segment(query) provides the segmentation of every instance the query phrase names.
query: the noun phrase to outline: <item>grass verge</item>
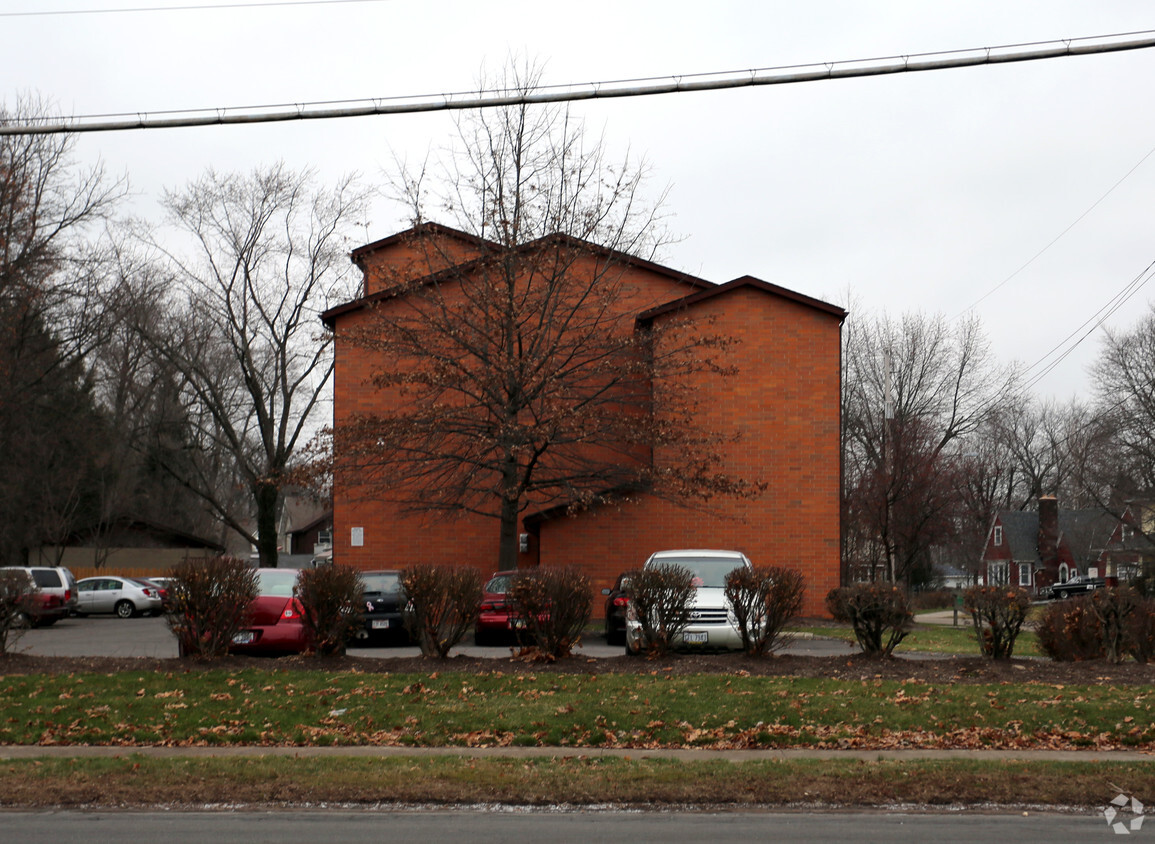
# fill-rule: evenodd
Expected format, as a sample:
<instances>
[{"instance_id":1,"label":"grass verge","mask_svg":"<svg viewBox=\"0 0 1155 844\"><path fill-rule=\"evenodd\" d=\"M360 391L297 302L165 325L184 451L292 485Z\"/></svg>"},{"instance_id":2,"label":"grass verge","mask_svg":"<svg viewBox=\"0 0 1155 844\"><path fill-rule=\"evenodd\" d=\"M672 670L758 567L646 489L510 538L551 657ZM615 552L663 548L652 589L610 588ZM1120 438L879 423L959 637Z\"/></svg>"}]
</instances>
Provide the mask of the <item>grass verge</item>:
<instances>
[{"instance_id":1,"label":"grass verge","mask_svg":"<svg viewBox=\"0 0 1155 844\"><path fill-rule=\"evenodd\" d=\"M985 805L1100 808L1121 791L1142 796L1155 793L1155 765L1110 762L818 760L711 762L616 758L411 758L148 758L130 754L110 759L40 759L0 763L0 808L47 808L246 805L389 804L651 805L772 806L823 805L849 806L928 805Z\"/></svg>"}]
</instances>

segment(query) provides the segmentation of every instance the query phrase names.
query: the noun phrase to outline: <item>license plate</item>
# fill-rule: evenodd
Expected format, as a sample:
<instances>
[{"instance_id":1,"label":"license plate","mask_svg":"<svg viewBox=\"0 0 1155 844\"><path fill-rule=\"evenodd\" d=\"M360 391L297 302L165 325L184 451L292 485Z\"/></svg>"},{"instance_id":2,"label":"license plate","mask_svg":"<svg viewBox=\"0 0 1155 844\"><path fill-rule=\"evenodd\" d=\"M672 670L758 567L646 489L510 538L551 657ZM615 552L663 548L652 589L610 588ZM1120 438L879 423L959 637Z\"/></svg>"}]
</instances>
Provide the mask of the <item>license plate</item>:
<instances>
[{"instance_id":1,"label":"license plate","mask_svg":"<svg viewBox=\"0 0 1155 844\"><path fill-rule=\"evenodd\" d=\"M371 629L388 629L390 625L389 619L381 619L377 620L371 620Z\"/></svg>"},{"instance_id":2,"label":"license plate","mask_svg":"<svg viewBox=\"0 0 1155 844\"><path fill-rule=\"evenodd\" d=\"M256 639L256 633L252 631L242 631L235 635L232 640L233 644L243 645L252 644Z\"/></svg>"},{"instance_id":3,"label":"license plate","mask_svg":"<svg viewBox=\"0 0 1155 844\"><path fill-rule=\"evenodd\" d=\"M687 644L706 644L708 641L708 632L687 632L683 634L683 641Z\"/></svg>"},{"instance_id":4,"label":"license plate","mask_svg":"<svg viewBox=\"0 0 1155 844\"><path fill-rule=\"evenodd\" d=\"M526 623L524 619L520 618L511 618L509 621L509 625L511 629L523 629L526 627Z\"/></svg>"}]
</instances>

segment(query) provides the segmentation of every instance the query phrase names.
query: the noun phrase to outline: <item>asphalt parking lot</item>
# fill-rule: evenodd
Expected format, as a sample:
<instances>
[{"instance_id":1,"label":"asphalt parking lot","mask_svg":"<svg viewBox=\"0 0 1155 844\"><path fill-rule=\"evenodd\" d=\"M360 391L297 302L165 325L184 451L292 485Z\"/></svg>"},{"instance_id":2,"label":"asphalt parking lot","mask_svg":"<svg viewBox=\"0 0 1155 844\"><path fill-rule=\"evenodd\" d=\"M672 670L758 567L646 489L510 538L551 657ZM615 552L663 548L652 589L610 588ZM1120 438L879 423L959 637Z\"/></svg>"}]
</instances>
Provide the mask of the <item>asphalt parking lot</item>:
<instances>
[{"instance_id":1,"label":"asphalt parking lot","mask_svg":"<svg viewBox=\"0 0 1155 844\"><path fill-rule=\"evenodd\" d=\"M27 630L10 646L10 651L37 656L84 657L89 656L175 658L178 654L175 640L162 617L122 619L112 616L91 616L84 618L66 618L49 627ZM854 653L858 649L844 642L820 639L797 640L787 648L787 652L802 655L833 655ZM396 646L352 647L347 653L361 657L417 656L420 652L417 646ZM470 635L465 642L450 653L470 656L499 658L511 655L509 646L476 647ZM579 654L600 658L624 656L621 646L608 646L600 636L593 636L578 649Z\"/></svg>"}]
</instances>

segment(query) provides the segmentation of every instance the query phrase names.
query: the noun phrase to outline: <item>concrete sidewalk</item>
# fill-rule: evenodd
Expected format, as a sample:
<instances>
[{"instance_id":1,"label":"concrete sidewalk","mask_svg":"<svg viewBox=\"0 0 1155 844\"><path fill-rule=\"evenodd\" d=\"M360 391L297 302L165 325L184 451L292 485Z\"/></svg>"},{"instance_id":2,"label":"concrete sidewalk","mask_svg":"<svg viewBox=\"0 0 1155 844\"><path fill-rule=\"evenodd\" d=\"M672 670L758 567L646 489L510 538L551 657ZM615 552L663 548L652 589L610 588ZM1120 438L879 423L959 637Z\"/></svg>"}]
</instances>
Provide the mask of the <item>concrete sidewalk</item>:
<instances>
[{"instance_id":1,"label":"concrete sidewalk","mask_svg":"<svg viewBox=\"0 0 1155 844\"><path fill-rule=\"evenodd\" d=\"M960 609L959 611L949 610L915 614L915 622L921 624L929 624L945 626L972 627L972 622L969 614Z\"/></svg>"}]
</instances>

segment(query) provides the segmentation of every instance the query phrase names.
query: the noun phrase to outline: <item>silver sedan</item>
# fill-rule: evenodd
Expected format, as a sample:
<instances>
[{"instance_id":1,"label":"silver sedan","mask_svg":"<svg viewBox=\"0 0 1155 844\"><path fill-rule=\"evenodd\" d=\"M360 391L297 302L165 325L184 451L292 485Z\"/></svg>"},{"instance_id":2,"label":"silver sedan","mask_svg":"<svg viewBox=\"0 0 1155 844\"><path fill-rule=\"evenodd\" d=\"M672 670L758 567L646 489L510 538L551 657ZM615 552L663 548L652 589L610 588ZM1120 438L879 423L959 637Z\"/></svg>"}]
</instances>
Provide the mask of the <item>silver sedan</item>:
<instances>
[{"instance_id":1,"label":"silver sedan","mask_svg":"<svg viewBox=\"0 0 1155 844\"><path fill-rule=\"evenodd\" d=\"M128 578L105 576L82 578L77 584L79 599L76 614L81 616L90 614L113 613L122 619L140 615L153 615L161 613L162 601L159 590L151 584L144 584Z\"/></svg>"}]
</instances>

